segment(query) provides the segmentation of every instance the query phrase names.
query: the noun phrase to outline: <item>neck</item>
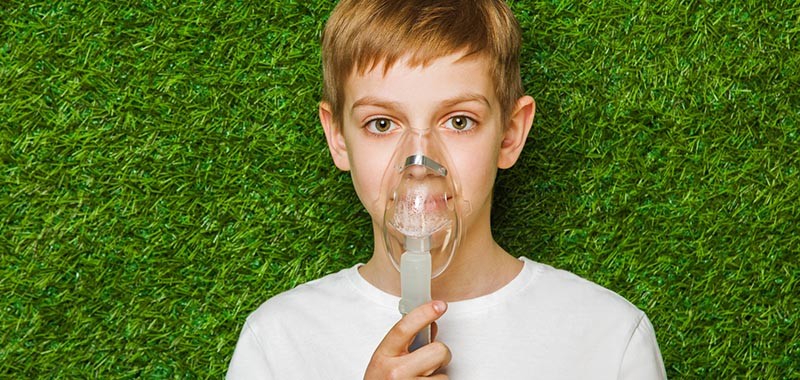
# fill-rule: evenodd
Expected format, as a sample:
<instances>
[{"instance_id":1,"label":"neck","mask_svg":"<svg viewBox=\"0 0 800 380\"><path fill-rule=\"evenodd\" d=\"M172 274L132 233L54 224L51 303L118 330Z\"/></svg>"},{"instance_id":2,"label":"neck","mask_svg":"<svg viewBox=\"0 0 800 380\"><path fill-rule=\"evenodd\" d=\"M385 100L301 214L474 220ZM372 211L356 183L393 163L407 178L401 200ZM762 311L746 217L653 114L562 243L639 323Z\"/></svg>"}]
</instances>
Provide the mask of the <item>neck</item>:
<instances>
[{"instance_id":1,"label":"neck","mask_svg":"<svg viewBox=\"0 0 800 380\"><path fill-rule=\"evenodd\" d=\"M522 262L513 257L494 241L488 223L485 227L472 231L462 238L461 247L455 254L448 268L439 276L432 280L431 286L432 298L450 302L473 298L489 294L501 288L510 282L519 272L522 268ZM376 248L371 259L363 266L359 268L360 274L370 283L383 291L400 297L400 278L399 274L390 261L387 254L381 249ZM374 233L381 234L380 230L374 227Z\"/></svg>"}]
</instances>

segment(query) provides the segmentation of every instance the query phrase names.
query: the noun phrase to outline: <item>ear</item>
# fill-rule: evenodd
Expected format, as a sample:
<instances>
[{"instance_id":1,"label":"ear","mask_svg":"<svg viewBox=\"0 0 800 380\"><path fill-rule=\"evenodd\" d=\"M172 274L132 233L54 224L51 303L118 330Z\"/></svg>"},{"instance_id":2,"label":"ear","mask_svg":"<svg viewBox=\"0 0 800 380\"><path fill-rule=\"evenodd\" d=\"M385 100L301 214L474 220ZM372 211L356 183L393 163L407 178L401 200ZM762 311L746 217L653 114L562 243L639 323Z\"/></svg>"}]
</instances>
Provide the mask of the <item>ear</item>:
<instances>
[{"instance_id":1,"label":"ear","mask_svg":"<svg viewBox=\"0 0 800 380\"><path fill-rule=\"evenodd\" d=\"M319 116L326 138L328 147L335 164L340 170L347 171L351 170L344 136L342 131L342 127L335 122L330 104L326 102L321 102L319 106Z\"/></svg>"},{"instance_id":2,"label":"ear","mask_svg":"<svg viewBox=\"0 0 800 380\"><path fill-rule=\"evenodd\" d=\"M498 165L499 169L507 169L514 165L519 157L531 128L535 113L535 102L533 98L529 96L522 96L517 102L513 110L509 121L504 132L499 154Z\"/></svg>"}]
</instances>

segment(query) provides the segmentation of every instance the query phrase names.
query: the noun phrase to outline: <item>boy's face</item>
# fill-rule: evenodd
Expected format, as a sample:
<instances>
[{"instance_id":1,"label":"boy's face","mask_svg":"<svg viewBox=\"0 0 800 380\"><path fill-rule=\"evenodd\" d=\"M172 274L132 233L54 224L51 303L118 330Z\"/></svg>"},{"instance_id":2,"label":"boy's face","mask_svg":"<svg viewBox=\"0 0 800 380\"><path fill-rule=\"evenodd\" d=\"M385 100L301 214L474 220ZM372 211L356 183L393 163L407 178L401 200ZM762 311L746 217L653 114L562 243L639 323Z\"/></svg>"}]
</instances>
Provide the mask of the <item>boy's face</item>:
<instances>
[{"instance_id":1,"label":"boy's face","mask_svg":"<svg viewBox=\"0 0 800 380\"><path fill-rule=\"evenodd\" d=\"M381 226L388 189L382 188L382 180L391 160L397 143L406 129L413 128L418 130L435 129L449 155L460 185L462 197L470 203L472 211L463 221L468 232L476 221L488 224L492 188L498 167L510 167L518 157L533 118L533 100L529 97L521 98L508 121L504 124L486 60L477 56L462 58L462 54L452 54L433 61L426 66L409 67L406 60L400 60L384 74L384 67L380 65L363 75L353 74L345 84L342 114L342 125L335 125L329 104L320 105L320 115L334 161L341 170L350 170L356 192L369 213L376 227Z\"/></svg>"}]
</instances>

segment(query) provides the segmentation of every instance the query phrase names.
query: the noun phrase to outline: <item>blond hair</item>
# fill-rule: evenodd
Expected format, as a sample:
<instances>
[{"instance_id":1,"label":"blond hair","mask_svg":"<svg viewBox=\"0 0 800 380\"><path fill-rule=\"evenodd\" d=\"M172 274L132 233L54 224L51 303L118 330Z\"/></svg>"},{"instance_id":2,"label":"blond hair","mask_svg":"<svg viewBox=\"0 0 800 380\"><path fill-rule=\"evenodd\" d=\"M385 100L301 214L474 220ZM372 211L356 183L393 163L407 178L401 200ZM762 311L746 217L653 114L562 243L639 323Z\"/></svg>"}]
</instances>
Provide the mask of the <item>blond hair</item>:
<instances>
[{"instance_id":1,"label":"blond hair","mask_svg":"<svg viewBox=\"0 0 800 380\"><path fill-rule=\"evenodd\" d=\"M508 118L517 99L523 95L519 64L519 54L521 37L520 27L507 5L499 0L343 0L338 3L326 24L322 37L322 55L324 79L323 100L331 105L335 120L342 121L344 86L350 75L357 73L362 74L380 65L387 70L401 58L408 58L409 65L415 66L424 65L438 58L462 51L467 55L481 55L488 59L491 75L504 120Z\"/></svg>"}]
</instances>

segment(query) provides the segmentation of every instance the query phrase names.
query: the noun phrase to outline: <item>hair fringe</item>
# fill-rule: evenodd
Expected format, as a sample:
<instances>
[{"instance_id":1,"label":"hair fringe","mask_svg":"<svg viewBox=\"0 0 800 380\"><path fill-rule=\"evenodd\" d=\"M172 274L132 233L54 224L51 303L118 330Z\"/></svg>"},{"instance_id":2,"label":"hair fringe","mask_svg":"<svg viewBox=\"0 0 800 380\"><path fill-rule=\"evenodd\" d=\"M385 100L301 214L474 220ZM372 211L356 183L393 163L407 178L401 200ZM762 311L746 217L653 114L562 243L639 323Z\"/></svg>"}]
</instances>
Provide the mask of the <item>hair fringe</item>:
<instances>
[{"instance_id":1,"label":"hair fringe","mask_svg":"<svg viewBox=\"0 0 800 380\"><path fill-rule=\"evenodd\" d=\"M463 51L465 56L478 54L487 57L491 66L490 74L494 82L504 120L508 117L517 99L523 95L519 64L519 53L521 41L520 27L507 5L499 0L388 0L376 1L342 0L335 8L326 24L322 37L323 77L323 100L331 104L335 119L340 122L342 117L344 84L353 73L363 74L381 65L386 72L401 58L407 58L411 66L424 66L437 58Z\"/></svg>"}]
</instances>

